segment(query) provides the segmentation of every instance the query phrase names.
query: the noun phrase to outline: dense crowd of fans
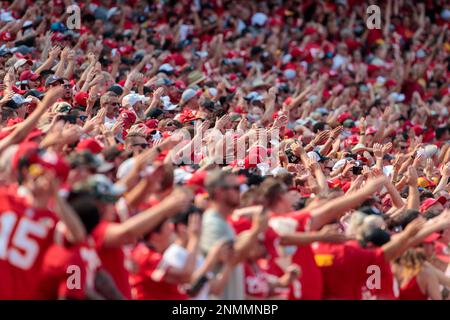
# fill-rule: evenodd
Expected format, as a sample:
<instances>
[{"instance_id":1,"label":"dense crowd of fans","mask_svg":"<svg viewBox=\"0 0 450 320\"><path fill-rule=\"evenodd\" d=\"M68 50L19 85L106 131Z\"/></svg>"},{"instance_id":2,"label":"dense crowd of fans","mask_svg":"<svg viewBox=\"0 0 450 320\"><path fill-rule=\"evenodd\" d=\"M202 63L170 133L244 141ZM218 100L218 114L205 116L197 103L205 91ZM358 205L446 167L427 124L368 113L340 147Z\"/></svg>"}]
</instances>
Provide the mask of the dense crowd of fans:
<instances>
[{"instance_id":1,"label":"dense crowd of fans","mask_svg":"<svg viewBox=\"0 0 450 320\"><path fill-rule=\"evenodd\" d=\"M50 1L0 1L0 299L448 299L450 286L450 113L450 3L446 1L379 0L380 28L367 28L367 2L359 0L278 0L256 1L218 0L142 1L134 0Z\"/></svg>"}]
</instances>

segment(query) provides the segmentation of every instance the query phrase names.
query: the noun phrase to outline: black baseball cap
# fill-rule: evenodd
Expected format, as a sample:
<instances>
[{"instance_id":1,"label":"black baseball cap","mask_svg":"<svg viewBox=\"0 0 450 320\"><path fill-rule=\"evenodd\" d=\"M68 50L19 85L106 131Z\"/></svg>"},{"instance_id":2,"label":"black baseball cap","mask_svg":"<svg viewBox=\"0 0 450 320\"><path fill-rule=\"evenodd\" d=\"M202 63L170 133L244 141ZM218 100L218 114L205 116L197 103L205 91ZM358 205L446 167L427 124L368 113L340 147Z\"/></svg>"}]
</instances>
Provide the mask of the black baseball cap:
<instances>
[{"instance_id":1,"label":"black baseball cap","mask_svg":"<svg viewBox=\"0 0 450 320\"><path fill-rule=\"evenodd\" d=\"M45 82L45 86L49 86L57 82L60 82L62 85L64 82L65 81L61 78L57 76L53 75L52 75L48 77Z\"/></svg>"},{"instance_id":2,"label":"black baseball cap","mask_svg":"<svg viewBox=\"0 0 450 320\"><path fill-rule=\"evenodd\" d=\"M123 87L117 84L112 85L107 91L110 92L112 92L119 96L121 96L123 93Z\"/></svg>"}]
</instances>

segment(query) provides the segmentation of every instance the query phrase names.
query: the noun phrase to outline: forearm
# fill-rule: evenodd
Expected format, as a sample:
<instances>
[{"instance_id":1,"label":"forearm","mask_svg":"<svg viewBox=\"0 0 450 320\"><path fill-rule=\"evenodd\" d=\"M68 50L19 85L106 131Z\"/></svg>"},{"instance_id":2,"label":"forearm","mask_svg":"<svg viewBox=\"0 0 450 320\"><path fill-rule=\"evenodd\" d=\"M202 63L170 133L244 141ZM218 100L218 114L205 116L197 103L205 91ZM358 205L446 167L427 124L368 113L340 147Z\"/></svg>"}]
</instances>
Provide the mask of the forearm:
<instances>
[{"instance_id":1,"label":"forearm","mask_svg":"<svg viewBox=\"0 0 450 320\"><path fill-rule=\"evenodd\" d=\"M223 291L228 281L230 275L233 269L234 268L232 264L228 263L223 266L223 267L220 273L216 275L214 279L209 282L210 286L210 292L215 295L220 295Z\"/></svg>"},{"instance_id":2,"label":"forearm","mask_svg":"<svg viewBox=\"0 0 450 320\"><path fill-rule=\"evenodd\" d=\"M402 198L400 194L396 188L395 188L391 182L387 182L385 186L387 189L393 203L394 207L399 208L404 206L404 203Z\"/></svg>"},{"instance_id":3,"label":"forearm","mask_svg":"<svg viewBox=\"0 0 450 320\"><path fill-rule=\"evenodd\" d=\"M53 59L49 58L47 58L47 59L35 72L38 74L45 70L51 69L53 65Z\"/></svg>"},{"instance_id":4,"label":"forearm","mask_svg":"<svg viewBox=\"0 0 450 320\"><path fill-rule=\"evenodd\" d=\"M125 197L127 204L130 208L136 208L144 199L148 194L149 182L148 180L142 180L138 182L138 183L130 192L126 193Z\"/></svg>"},{"instance_id":5,"label":"forearm","mask_svg":"<svg viewBox=\"0 0 450 320\"><path fill-rule=\"evenodd\" d=\"M61 197L57 194L56 201L55 212L64 224L69 232L68 237L70 242L74 244L82 242L86 239L86 231L83 224L76 213L68 203Z\"/></svg>"},{"instance_id":6,"label":"forearm","mask_svg":"<svg viewBox=\"0 0 450 320\"><path fill-rule=\"evenodd\" d=\"M420 195L417 186L411 186L410 184L409 188L409 192L407 202L407 207L408 209L412 209L419 210L420 204Z\"/></svg>"},{"instance_id":7,"label":"forearm","mask_svg":"<svg viewBox=\"0 0 450 320\"><path fill-rule=\"evenodd\" d=\"M297 246L307 245L314 242L319 241L323 241L323 236L318 232L298 232L290 234L281 236L280 239L280 244L285 246L292 245L299 245Z\"/></svg>"},{"instance_id":8,"label":"forearm","mask_svg":"<svg viewBox=\"0 0 450 320\"><path fill-rule=\"evenodd\" d=\"M134 238L140 238L153 229L166 218L167 218L178 212L177 204L167 204L163 202L132 217L122 223L121 228L123 233L129 235Z\"/></svg>"},{"instance_id":9,"label":"forearm","mask_svg":"<svg viewBox=\"0 0 450 320\"><path fill-rule=\"evenodd\" d=\"M406 232L403 232L394 237L387 243L382 247L383 253L386 261L391 261L395 259L399 256L409 248L411 244L409 237Z\"/></svg>"},{"instance_id":10,"label":"forearm","mask_svg":"<svg viewBox=\"0 0 450 320\"><path fill-rule=\"evenodd\" d=\"M71 79L73 75L74 67L74 62L72 61L70 62L69 62L65 71L64 70L64 74L63 77L67 79Z\"/></svg>"},{"instance_id":11,"label":"forearm","mask_svg":"<svg viewBox=\"0 0 450 320\"><path fill-rule=\"evenodd\" d=\"M54 75L61 78L64 74L64 70L66 66L66 63L64 59L61 59L58 64Z\"/></svg>"},{"instance_id":12,"label":"forearm","mask_svg":"<svg viewBox=\"0 0 450 320\"><path fill-rule=\"evenodd\" d=\"M234 260L234 264L237 264L247 259L248 253L254 244L256 243L258 234L259 233L258 229L252 227L250 230L242 232L238 237L234 247L235 254L236 258Z\"/></svg>"},{"instance_id":13,"label":"forearm","mask_svg":"<svg viewBox=\"0 0 450 320\"><path fill-rule=\"evenodd\" d=\"M449 177L444 175L445 176L442 176L438 184L433 192L433 194L437 194L438 192L442 190L446 187L447 183Z\"/></svg>"},{"instance_id":14,"label":"forearm","mask_svg":"<svg viewBox=\"0 0 450 320\"><path fill-rule=\"evenodd\" d=\"M98 293L108 300L123 300L125 299L123 295L119 290L110 274L103 270L96 271L95 280L95 288Z\"/></svg>"},{"instance_id":15,"label":"forearm","mask_svg":"<svg viewBox=\"0 0 450 320\"><path fill-rule=\"evenodd\" d=\"M195 270L197 259L198 250L199 244L199 240L197 236L191 236L188 243L187 247L188 255L185 262L184 267L185 274L186 278L184 279L186 283L190 283L191 282L193 278L193 274Z\"/></svg>"},{"instance_id":16,"label":"forearm","mask_svg":"<svg viewBox=\"0 0 450 320\"><path fill-rule=\"evenodd\" d=\"M321 192L327 192L329 191L329 187L327 181L327 180L324 174L320 168L320 167L315 170L314 171L315 176Z\"/></svg>"},{"instance_id":17,"label":"forearm","mask_svg":"<svg viewBox=\"0 0 450 320\"><path fill-rule=\"evenodd\" d=\"M356 207L369 197L373 191L364 187L350 194L346 194L338 198L328 202L322 206L314 209L311 212L312 219L311 226L311 230L316 230L320 229L323 225L327 224L336 219L350 210Z\"/></svg>"},{"instance_id":18,"label":"forearm","mask_svg":"<svg viewBox=\"0 0 450 320\"><path fill-rule=\"evenodd\" d=\"M410 239L409 240L409 246L416 246L420 244L423 240L433 233L438 232L444 229L445 229L442 224L436 223L432 223L431 221L433 220L429 220L429 221L415 236Z\"/></svg>"}]
</instances>

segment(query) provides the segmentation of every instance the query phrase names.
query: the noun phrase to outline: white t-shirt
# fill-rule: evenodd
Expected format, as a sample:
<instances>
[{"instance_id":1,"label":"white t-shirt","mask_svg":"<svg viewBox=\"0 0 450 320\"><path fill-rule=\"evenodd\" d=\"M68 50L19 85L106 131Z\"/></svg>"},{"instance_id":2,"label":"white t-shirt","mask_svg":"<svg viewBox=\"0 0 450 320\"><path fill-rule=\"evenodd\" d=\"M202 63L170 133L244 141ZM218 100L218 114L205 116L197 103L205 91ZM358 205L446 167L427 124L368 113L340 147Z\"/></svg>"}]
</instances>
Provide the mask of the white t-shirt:
<instances>
[{"instance_id":1,"label":"white t-shirt","mask_svg":"<svg viewBox=\"0 0 450 320\"><path fill-rule=\"evenodd\" d=\"M185 265L188 255L188 251L184 248L178 244L174 243L164 252L163 259L169 266L174 267L178 269L183 269ZM207 282L200 291L197 296L191 298L191 300L208 300L209 289L209 285ZM198 254L197 257L196 265L195 269L199 269L203 265L204 261L203 255Z\"/></svg>"}]
</instances>

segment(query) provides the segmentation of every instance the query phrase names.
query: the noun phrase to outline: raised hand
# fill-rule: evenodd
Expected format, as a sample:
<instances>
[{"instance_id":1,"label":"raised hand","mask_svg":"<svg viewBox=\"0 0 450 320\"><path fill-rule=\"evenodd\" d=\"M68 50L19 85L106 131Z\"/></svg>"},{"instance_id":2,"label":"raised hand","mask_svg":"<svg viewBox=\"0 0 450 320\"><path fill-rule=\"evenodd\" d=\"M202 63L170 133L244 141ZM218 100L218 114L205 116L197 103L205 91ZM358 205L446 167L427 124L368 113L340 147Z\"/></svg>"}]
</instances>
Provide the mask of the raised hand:
<instances>
[{"instance_id":1,"label":"raised hand","mask_svg":"<svg viewBox=\"0 0 450 320\"><path fill-rule=\"evenodd\" d=\"M407 177L407 181L408 185L413 186L417 186L418 175L415 167L414 166L410 166L405 176Z\"/></svg>"},{"instance_id":2,"label":"raised hand","mask_svg":"<svg viewBox=\"0 0 450 320\"><path fill-rule=\"evenodd\" d=\"M445 164L441 167L440 172L443 177L450 177L450 162L449 162Z\"/></svg>"},{"instance_id":3,"label":"raised hand","mask_svg":"<svg viewBox=\"0 0 450 320\"><path fill-rule=\"evenodd\" d=\"M230 116L227 114L226 114L220 118L221 119L216 118L215 127L216 128L214 129L223 130L228 123L230 123Z\"/></svg>"},{"instance_id":4,"label":"raised hand","mask_svg":"<svg viewBox=\"0 0 450 320\"><path fill-rule=\"evenodd\" d=\"M383 146L379 143L375 143L373 146L373 148L374 156L378 159L384 158L383 157Z\"/></svg>"},{"instance_id":5,"label":"raised hand","mask_svg":"<svg viewBox=\"0 0 450 320\"><path fill-rule=\"evenodd\" d=\"M316 145L320 145L326 142L328 139L330 135L330 131L326 130L325 130L316 135L314 139L313 140L313 144Z\"/></svg>"}]
</instances>

